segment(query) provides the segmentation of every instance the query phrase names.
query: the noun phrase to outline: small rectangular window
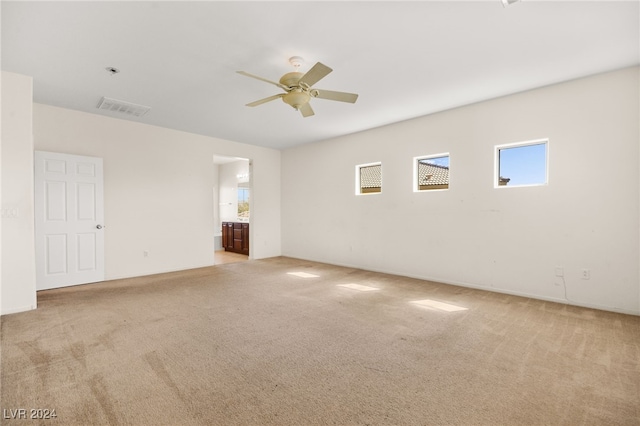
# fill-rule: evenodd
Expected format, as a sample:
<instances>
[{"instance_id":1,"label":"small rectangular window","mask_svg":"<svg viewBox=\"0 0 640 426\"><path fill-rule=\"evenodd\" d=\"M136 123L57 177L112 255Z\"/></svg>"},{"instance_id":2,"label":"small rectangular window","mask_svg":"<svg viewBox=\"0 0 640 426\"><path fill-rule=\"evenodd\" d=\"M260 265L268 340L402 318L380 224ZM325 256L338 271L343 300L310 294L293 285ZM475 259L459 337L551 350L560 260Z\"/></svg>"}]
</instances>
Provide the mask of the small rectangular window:
<instances>
[{"instance_id":1,"label":"small rectangular window","mask_svg":"<svg viewBox=\"0 0 640 426\"><path fill-rule=\"evenodd\" d=\"M495 187L510 187L544 185L548 183L548 140L538 140L526 142L496 146L496 164Z\"/></svg>"},{"instance_id":2,"label":"small rectangular window","mask_svg":"<svg viewBox=\"0 0 640 426\"><path fill-rule=\"evenodd\" d=\"M437 190L449 189L449 172L450 158L448 153L414 158L414 191Z\"/></svg>"},{"instance_id":3,"label":"small rectangular window","mask_svg":"<svg viewBox=\"0 0 640 426\"><path fill-rule=\"evenodd\" d=\"M356 166L356 194L380 193L382 185L382 176L381 163L373 163L369 164L365 164Z\"/></svg>"}]
</instances>

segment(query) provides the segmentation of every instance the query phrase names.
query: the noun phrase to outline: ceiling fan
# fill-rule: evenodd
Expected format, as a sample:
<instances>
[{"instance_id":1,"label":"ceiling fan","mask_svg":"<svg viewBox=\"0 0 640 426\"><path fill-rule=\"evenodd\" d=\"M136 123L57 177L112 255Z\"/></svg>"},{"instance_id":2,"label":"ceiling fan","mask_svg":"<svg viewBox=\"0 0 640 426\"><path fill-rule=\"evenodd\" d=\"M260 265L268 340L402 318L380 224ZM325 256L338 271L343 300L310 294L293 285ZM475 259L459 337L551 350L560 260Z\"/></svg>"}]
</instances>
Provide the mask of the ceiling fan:
<instances>
[{"instance_id":1,"label":"ceiling fan","mask_svg":"<svg viewBox=\"0 0 640 426\"><path fill-rule=\"evenodd\" d=\"M306 74L298 71L303 59L294 55L289 61L297 71L287 73L282 76L278 82L273 81L242 71L236 71L240 74L272 84L279 87L285 91L285 92L252 102L245 106L254 107L276 99L280 98L295 109L300 111L303 117L308 117L315 114L309 102L313 98L317 98L352 103L356 102L358 95L350 93L333 91L313 88L312 86L330 73L332 69L318 61Z\"/></svg>"}]
</instances>

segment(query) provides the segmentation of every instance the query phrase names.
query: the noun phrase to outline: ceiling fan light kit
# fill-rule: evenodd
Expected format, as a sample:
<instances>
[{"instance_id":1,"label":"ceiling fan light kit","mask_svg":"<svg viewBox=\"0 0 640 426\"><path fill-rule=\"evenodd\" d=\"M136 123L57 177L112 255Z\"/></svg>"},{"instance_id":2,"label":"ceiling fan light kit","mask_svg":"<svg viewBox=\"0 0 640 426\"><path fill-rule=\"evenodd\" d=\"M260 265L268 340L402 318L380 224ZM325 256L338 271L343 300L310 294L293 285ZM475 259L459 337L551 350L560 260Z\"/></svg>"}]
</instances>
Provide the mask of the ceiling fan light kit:
<instances>
[{"instance_id":1,"label":"ceiling fan light kit","mask_svg":"<svg viewBox=\"0 0 640 426\"><path fill-rule=\"evenodd\" d=\"M288 60L296 69L296 71L284 74L277 83L273 81L242 71L236 71L240 74L266 82L278 86L286 92L246 104L250 107L254 107L273 100L280 98L287 104L300 111L303 117L308 117L314 115L310 102L311 98L317 98L350 103L355 103L358 97L356 94L318 89L313 88L312 86L330 73L332 69L318 61L307 73L302 73L297 71L303 62L302 57L294 56Z\"/></svg>"},{"instance_id":2,"label":"ceiling fan light kit","mask_svg":"<svg viewBox=\"0 0 640 426\"><path fill-rule=\"evenodd\" d=\"M299 89L290 92L282 96L283 101L293 107L294 109L299 110L301 106L309 102L311 97L309 93Z\"/></svg>"}]
</instances>

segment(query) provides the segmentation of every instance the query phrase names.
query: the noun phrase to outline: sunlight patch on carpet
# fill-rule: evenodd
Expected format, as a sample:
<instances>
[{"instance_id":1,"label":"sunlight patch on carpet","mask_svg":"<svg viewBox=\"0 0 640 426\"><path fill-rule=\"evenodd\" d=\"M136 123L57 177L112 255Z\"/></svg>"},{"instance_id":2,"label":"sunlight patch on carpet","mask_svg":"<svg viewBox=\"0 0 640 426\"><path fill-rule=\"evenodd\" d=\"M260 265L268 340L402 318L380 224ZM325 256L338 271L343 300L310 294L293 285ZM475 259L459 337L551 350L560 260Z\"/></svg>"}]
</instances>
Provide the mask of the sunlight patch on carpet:
<instances>
[{"instance_id":1,"label":"sunlight patch on carpet","mask_svg":"<svg viewBox=\"0 0 640 426\"><path fill-rule=\"evenodd\" d=\"M379 290L379 288L376 288L368 286L361 285L353 283L348 283L350 284L341 284L336 286L341 287L342 287L360 291L372 291Z\"/></svg>"},{"instance_id":2,"label":"sunlight patch on carpet","mask_svg":"<svg viewBox=\"0 0 640 426\"><path fill-rule=\"evenodd\" d=\"M303 272L289 272L286 274L304 278L314 278L319 277L319 275Z\"/></svg>"},{"instance_id":3,"label":"sunlight patch on carpet","mask_svg":"<svg viewBox=\"0 0 640 426\"><path fill-rule=\"evenodd\" d=\"M423 300L411 301L410 303L420 306L430 308L434 308L438 310L450 312L468 310L468 308L463 307L451 304L440 302L428 299Z\"/></svg>"}]
</instances>

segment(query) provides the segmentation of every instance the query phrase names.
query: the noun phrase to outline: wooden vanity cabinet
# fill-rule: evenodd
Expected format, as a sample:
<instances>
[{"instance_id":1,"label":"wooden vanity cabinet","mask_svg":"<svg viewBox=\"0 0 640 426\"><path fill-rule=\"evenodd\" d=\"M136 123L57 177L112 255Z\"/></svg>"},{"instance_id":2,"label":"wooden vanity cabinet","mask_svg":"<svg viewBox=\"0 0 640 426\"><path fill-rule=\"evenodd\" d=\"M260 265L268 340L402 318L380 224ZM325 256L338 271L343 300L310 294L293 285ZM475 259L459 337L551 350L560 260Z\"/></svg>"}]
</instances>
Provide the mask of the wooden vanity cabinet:
<instances>
[{"instance_id":1,"label":"wooden vanity cabinet","mask_svg":"<svg viewBox=\"0 0 640 426\"><path fill-rule=\"evenodd\" d=\"M249 255L249 223L239 222L222 222L222 245L225 251L229 251Z\"/></svg>"}]
</instances>

